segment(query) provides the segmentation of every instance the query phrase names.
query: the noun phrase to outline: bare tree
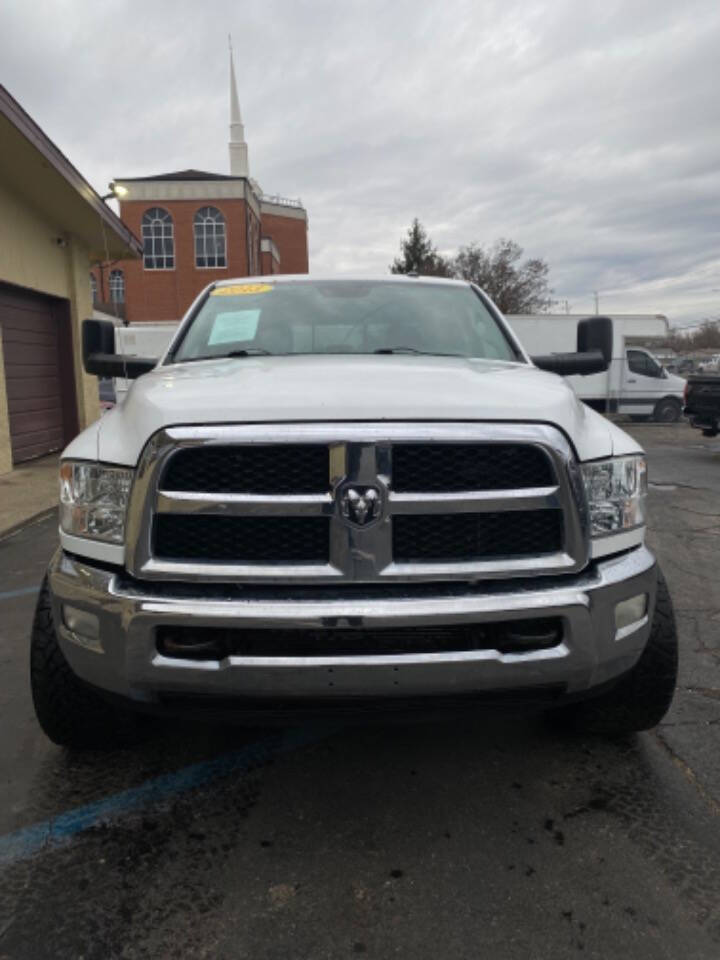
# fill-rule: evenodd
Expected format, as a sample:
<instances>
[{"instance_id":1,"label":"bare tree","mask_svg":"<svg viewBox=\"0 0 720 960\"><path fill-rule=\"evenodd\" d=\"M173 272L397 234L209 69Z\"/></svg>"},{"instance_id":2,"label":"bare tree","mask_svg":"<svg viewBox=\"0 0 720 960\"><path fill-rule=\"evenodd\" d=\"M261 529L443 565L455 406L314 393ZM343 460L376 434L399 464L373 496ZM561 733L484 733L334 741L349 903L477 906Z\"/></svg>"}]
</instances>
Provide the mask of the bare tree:
<instances>
[{"instance_id":1,"label":"bare tree","mask_svg":"<svg viewBox=\"0 0 720 960\"><path fill-rule=\"evenodd\" d=\"M452 264L439 254L417 217L413 221L407 232L407 236L400 244L401 256L395 259L390 267L391 274L406 274L414 272L420 275L431 276L449 277L453 276Z\"/></svg>"},{"instance_id":2,"label":"bare tree","mask_svg":"<svg viewBox=\"0 0 720 960\"><path fill-rule=\"evenodd\" d=\"M671 332L667 340L668 345L678 352L686 352L699 349L720 349L720 320L705 319L700 326L686 332L676 330Z\"/></svg>"},{"instance_id":3,"label":"bare tree","mask_svg":"<svg viewBox=\"0 0 720 960\"><path fill-rule=\"evenodd\" d=\"M512 240L501 239L487 249L476 243L462 247L453 262L454 275L475 283L486 291L503 313L511 314L547 312L551 304L551 291L548 284L549 267L545 261L539 258L533 258L520 262L523 255L523 248Z\"/></svg>"}]
</instances>

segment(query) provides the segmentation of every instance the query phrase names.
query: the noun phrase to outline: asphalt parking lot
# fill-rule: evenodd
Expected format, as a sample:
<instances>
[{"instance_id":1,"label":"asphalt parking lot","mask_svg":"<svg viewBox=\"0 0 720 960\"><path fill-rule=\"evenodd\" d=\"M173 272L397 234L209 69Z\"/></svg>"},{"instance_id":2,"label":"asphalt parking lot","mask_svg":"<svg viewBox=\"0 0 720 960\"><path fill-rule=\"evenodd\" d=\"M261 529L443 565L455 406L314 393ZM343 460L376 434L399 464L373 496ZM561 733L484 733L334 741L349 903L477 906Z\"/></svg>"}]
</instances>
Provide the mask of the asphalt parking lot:
<instances>
[{"instance_id":1,"label":"asphalt parking lot","mask_svg":"<svg viewBox=\"0 0 720 960\"><path fill-rule=\"evenodd\" d=\"M28 636L37 586L56 541L53 518L26 527L0 544L0 959L209 957L216 958L462 958L714 958L720 956L720 584L720 440L707 440L688 425L630 427L650 453L651 535L675 601L681 637L681 679L673 709L659 730L620 742L561 735L535 717L504 711L425 724L348 727L331 721L284 730L243 729L162 722L142 747L108 753L68 753L48 743L35 723L27 684Z\"/></svg>"}]
</instances>

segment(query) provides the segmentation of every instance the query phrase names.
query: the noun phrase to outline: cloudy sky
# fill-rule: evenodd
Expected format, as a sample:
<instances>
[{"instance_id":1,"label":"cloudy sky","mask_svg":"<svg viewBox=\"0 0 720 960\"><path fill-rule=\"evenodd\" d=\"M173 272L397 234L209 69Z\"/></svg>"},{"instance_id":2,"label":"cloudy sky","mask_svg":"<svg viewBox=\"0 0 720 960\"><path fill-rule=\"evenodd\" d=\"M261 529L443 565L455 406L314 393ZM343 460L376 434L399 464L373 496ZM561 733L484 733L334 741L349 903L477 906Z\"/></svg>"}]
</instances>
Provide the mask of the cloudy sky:
<instances>
[{"instance_id":1,"label":"cloudy sky","mask_svg":"<svg viewBox=\"0 0 720 960\"><path fill-rule=\"evenodd\" d=\"M440 251L451 253L461 244L507 236L549 262L555 295L577 312L592 310L595 289L606 312L663 312L679 325L720 315L720 5L716 0L436 0L265 0L261 2L161 0L38 0L23 4L12 1L0 12L0 80L100 192L113 176L135 176L191 167L227 173L228 71L227 34L232 31L251 170L266 192L302 198L310 216L311 271L324 272L385 272L412 217L420 217Z\"/></svg>"}]
</instances>

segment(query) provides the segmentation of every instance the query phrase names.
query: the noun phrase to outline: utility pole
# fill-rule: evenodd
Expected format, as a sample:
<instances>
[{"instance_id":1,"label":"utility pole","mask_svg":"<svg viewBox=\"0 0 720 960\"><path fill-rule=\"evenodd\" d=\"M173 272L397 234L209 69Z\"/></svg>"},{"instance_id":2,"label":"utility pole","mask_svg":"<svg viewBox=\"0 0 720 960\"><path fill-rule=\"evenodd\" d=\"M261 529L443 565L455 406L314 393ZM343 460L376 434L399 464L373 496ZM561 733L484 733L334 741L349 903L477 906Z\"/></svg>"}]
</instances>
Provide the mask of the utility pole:
<instances>
[{"instance_id":1,"label":"utility pole","mask_svg":"<svg viewBox=\"0 0 720 960\"><path fill-rule=\"evenodd\" d=\"M557 307L567 315L570 313L570 307L569 300L565 298L561 298L563 299L551 300L549 306L549 312L555 307Z\"/></svg>"},{"instance_id":2,"label":"utility pole","mask_svg":"<svg viewBox=\"0 0 720 960\"><path fill-rule=\"evenodd\" d=\"M595 303L595 314L598 315L599 311L599 295L598 291L593 291L593 295Z\"/></svg>"}]
</instances>

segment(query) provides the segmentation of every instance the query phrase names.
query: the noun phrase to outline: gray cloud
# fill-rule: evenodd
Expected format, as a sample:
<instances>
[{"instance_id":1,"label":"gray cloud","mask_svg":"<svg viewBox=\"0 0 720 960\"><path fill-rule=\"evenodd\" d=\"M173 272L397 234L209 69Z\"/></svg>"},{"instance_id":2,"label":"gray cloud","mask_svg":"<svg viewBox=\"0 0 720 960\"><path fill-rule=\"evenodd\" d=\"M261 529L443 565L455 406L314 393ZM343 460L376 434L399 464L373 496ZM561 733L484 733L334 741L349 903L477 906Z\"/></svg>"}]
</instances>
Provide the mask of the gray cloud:
<instances>
[{"instance_id":1,"label":"gray cloud","mask_svg":"<svg viewBox=\"0 0 720 960\"><path fill-rule=\"evenodd\" d=\"M720 312L720 206L720 104L717 94L720 7L712 0L606 0L581 4L567 0L447 0L442 4L396 1L267 0L243 4L222 0L200 4L186 0L114 3L80 0L41 0L4 9L0 46L4 83L99 190L115 175L140 175L190 166L227 170L227 31L232 31L252 171L267 191L302 197L310 213L311 269L321 272L385 272L411 217L419 216L442 251L451 252L464 243L512 236L532 255L548 259L556 295L580 310L591 309L594 289L604 310L664 312L681 323Z\"/></svg>"}]
</instances>

